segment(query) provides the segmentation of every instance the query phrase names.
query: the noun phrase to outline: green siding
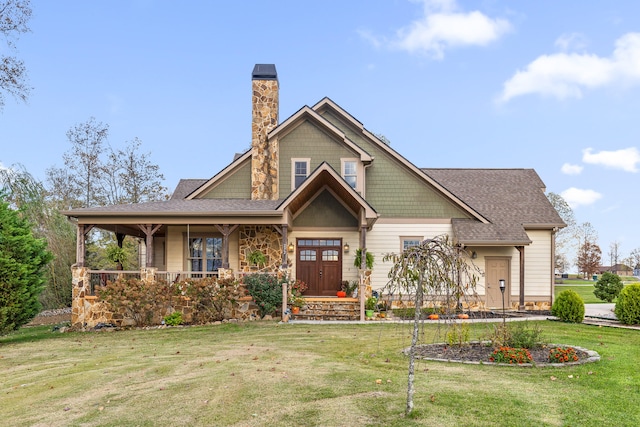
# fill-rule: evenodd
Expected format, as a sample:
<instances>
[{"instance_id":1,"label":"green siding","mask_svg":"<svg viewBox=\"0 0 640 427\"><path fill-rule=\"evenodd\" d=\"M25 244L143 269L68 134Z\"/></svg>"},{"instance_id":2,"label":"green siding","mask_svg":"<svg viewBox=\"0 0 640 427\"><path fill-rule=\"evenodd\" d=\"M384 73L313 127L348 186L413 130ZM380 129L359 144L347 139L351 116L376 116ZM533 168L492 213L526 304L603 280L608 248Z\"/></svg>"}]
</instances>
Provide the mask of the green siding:
<instances>
[{"instance_id":1,"label":"green siding","mask_svg":"<svg viewBox=\"0 0 640 427\"><path fill-rule=\"evenodd\" d=\"M228 175L226 179L221 182L208 192L202 196L202 198L239 199L247 199L251 197L251 160L250 158Z\"/></svg>"},{"instance_id":2,"label":"green siding","mask_svg":"<svg viewBox=\"0 0 640 427\"><path fill-rule=\"evenodd\" d=\"M341 203L337 201L333 195L327 191L323 191L300 215L298 215L293 222L294 226L303 227L349 227L358 228L358 221Z\"/></svg>"},{"instance_id":3,"label":"green siding","mask_svg":"<svg viewBox=\"0 0 640 427\"><path fill-rule=\"evenodd\" d=\"M451 202L423 180L412 172L408 170L392 156L368 141L329 111L323 112L323 117L343 131L350 140L375 158L371 166L366 169L366 199L382 217L431 218L469 218L468 214Z\"/></svg>"},{"instance_id":4,"label":"green siding","mask_svg":"<svg viewBox=\"0 0 640 427\"><path fill-rule=\"evenodd\" d=\"M305 121L280 140L280 151L279 186L280 198L284 198L292 191L291 184L292 171L291 170L291 158L310 158L310 173L324 161L328 162L339 174L341 170L341 158L351 158L356 157L356 153L346 147L340 142L331 137L309 121Z\"/></svg>"}]
</instances>

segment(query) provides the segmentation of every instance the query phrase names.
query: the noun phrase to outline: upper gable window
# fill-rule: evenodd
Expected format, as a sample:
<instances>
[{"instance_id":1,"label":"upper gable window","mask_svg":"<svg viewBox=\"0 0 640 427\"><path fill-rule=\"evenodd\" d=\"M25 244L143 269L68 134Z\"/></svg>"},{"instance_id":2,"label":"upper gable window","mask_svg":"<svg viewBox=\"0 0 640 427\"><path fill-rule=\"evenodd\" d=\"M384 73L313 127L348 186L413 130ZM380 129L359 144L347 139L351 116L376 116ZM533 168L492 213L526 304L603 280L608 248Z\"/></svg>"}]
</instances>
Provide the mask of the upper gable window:
<instances>
[{"instance_id":1,"label":"upper gable window","mask_svg":"<svg viewBox=\"0 0 640 427\"><path fill-rule=\"evenodd\" d=\"M352 188L356 189L358 184L358 163L356 160L346 159L342 159L342 175L345 180Z\"/></svg>"},{"instance_id":2,"label":"upper gable window","mask_svg":"<svg viewBox=\"0 0 640 427\"><path fill-rule=\"evenodd\" d=\"M309 175L310 163L310 159L292 159L292 186L294 190L299 187Z\"/></svg>"}]
</instances>

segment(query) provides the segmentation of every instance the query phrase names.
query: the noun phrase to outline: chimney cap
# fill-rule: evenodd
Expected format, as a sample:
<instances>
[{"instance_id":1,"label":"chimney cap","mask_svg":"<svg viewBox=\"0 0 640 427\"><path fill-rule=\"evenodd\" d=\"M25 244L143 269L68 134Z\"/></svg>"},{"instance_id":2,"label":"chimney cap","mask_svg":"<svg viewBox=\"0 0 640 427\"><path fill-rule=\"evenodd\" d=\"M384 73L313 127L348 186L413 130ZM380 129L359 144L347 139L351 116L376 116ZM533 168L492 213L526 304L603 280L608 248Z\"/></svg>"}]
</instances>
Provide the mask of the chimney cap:
<instances>
[{"instance_id":1,"label":"chimney cap","mask_svg":"<svg viewBox=\"0 0 640 427\"><path fill-rule=\"evenodd\" d=\"M277 80L277 74L275 64L255 64L252 74L252 80Z\"/></svg>"}]
</instances>

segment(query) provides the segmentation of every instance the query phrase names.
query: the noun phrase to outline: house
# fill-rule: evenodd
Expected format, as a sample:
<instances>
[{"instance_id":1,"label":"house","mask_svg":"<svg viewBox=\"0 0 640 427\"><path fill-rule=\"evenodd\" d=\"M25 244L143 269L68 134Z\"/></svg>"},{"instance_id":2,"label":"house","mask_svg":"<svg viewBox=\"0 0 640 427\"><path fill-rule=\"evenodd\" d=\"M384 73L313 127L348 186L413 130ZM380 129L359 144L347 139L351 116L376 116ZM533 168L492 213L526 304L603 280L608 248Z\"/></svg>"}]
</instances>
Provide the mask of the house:
<instances>
[{"instance_id":1,"label":"house","mask_svg":"<svg viewBox=\"0 0 640 427\"><path fill-rule=\"evenodd\" d=\"M634 276L634 269L624 264L619 263L612 266L600 266L599 270L599 274L603 274L605 272L610 272L619 276Z\"/></svg>"},{"instance_id":2,"label":"house","mask_svg":"<svg viewBox=\"0 0 640 427\"><path fill-rule=\"evenodd\" d=\"M361 270L353 265L357 247L374 254L376 263L368 278L373 289L385 286L390 264L383 262L383 253L398 252L425 239L444 234L473 254L474 262L484 273L477 288L487 307L500 307L501 296L498 281L505 278L507 305L519 309L549 309L553 297L555 232L565 225L546 197L544 184L533 169L441 169L419 168L367 130L363 124L328 97L311 106L305 106L281 122L278 117L279 85L275 65L258 63L252 72L252 146L209 179L181 179L169 201L77 209L64 212L78 224L77 270L84 267L84 235L93 227L142 238L147 249L143 273L178 275L209 274L243 274L259 268L250 264L250 254L260 251L267 258L262 270L284 271L310 285L306 296L333 298L342 281L359 279ZM75 280L74 299L82 307L82 298L90 294L85 280Z\"/></svg>"}]
</instances>

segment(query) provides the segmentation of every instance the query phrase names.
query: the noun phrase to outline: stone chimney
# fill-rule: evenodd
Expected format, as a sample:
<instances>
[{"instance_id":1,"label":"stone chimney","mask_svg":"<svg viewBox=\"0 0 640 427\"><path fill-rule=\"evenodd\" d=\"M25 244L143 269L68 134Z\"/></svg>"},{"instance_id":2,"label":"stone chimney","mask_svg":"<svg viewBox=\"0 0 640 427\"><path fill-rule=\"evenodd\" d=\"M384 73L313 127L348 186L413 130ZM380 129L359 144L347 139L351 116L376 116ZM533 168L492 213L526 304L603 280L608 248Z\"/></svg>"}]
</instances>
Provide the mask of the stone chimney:
<instances>
[{"instance_id":1,"label":"stone chimney","mask_svg":"<svg viewBox=\"0 0 640 427\"><path fill-rule=\"evenodd\" d=\"M251 196L252 200L276 200L278 196L278 179L279 157L277 141L269 142L266 135L278 125L279 93L277 74L275 64L256 64L252 73L252 127Z\"/></svg>"}]
</instances>

